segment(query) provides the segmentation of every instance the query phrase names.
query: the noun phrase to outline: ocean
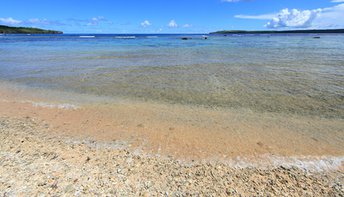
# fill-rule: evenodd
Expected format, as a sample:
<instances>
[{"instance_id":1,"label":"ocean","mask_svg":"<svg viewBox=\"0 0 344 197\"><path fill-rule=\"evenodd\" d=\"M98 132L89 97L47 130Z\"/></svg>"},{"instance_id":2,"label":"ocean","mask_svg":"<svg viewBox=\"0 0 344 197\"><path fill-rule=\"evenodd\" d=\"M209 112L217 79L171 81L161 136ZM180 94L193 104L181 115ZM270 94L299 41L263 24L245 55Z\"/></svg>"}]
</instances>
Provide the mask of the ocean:
<instances>
[{"instance_id":1,"label":"ocean","mask_svg":"<svg viewBox=\"0 0 344 197\"><path fill-rule=\"evenodd\" d=\"M259 112L270 112L285 113L336 118L344 118L344 34L330 34L320 35L321 39L313 39L314 35L307 34L275 35L234 35L230 36L214 35L209 35L207 40L202 35L135 34L129 35L103 34L68 34L64 35L0 35L0 79L33 87L62 90L92 95L143 100L150 100L169 103L178 103L188 105L198 105L215 108L244 108ZM193 38L188 40L181 40L182 37Z\"/></svg>"},{"instance_id":2,"label":"ocean","mask_svg":"<svg viewBox=\"0 0 344 197\"><path fill-rule=\"evenodd\" d=\"M62 35L0 35L0 116L32 117L36 120L51 124L56 131L73 136L83 136L109 143L118 142L132 148L136 151L185 159L218 159L227 161L240 156L239 161L248 161L252 157L269 157L272 163L284 162L291 158L302 161L315 160L320 162L324 160L342 162L344 152L344 34L241 35L163 34L132 34L128 35L112 34L66 34ZM255 159L261 161L268 161L265 159Z\"/></svg>"}]
</instances>

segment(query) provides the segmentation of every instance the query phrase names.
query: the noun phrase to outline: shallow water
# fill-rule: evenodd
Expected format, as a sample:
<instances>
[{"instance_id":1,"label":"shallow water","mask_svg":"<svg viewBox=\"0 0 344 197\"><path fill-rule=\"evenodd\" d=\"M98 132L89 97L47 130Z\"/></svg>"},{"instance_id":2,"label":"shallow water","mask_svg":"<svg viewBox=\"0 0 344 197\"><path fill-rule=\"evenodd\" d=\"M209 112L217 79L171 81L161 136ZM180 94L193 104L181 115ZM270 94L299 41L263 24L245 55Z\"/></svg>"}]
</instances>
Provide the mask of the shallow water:
<instances>
[{"instance_id":1,"label":"shallow water","mask_svg":"<svg viewBox=\"0 0 344 197\"><path fill-rule=\"evenodd\" d=\"M31 117L44 125L51 124L51 131L69 135L87 137L108 143L115 141L127 142L134 150L141 150L145 153L176 157L182 159L216 159L230 161L237 157L259 157L263 155L281 158L319 158L339 158L338 163L342 163L344 138L344 35L320 35L322 39L313 39L313 35L243 36L211 36L206 40L202 39L202 35L135 35L135 39L130 35L93 35L96 37L80 37L80 35L6 35L0 37L0 117ZM283 159L272 160L278 163L289 162ZM180 40L184 36L192 37L192 40Z\"/></svg>"},{"instance_id":2,"label":"shallow water","mask_svg":"<svg viewBox=\"0 0 344 197\"><path fill-rule=\"evenodd\" d=\"M82 38L78 35L50 35L40 36L10 35L0 36L0 79L30 86L103 96L167 103L174 103L186 105L200 105L214 108L247 109L258 112L272 112L344 119L344 35L321 35L321 39L313 39L312 35L304 35L250 36L233 37L211 36L207 40L203 40L201 35L188 35L193 40L181 40L182 35L135 35L135 39L119 39L118 35L95 35L95 37Z\"/></svg>"}]
</instances>

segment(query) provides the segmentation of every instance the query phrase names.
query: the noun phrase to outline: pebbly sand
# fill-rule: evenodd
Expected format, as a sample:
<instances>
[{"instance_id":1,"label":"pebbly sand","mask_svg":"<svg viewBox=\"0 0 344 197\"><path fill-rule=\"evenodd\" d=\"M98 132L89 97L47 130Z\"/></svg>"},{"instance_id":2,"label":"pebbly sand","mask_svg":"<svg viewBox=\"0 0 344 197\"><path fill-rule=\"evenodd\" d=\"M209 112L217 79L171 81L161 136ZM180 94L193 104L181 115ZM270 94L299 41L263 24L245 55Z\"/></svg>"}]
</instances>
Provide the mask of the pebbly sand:
<instances>
[{"instance_id":1,"label":"pebbly sand","mask_svg":"<svg viewBox=\"0 0 344 197\"><path fill-rule=\"evenodd\" d=\"M279 166L273 168L263 169L251 167L243 168L234 168L221 163L204 163L196 161L189 163L182 162L171 158L146 155L131 151L125 148L121 142L113 142L111 146L94 141L77 139L54 134L49 131L50 125L38 123L30 118L22 119L16 119L3 116L0 120L1 157L0 164L0 196L17 196L51 195L56 196L83 195L92 196L96 195L105 196L201 196L335 196L342 196L344 192L343 184L344 178L342 170L319 172L310 172L300 168Z\"/></svg>"},{"instance_id":2,"label":"pebbly sand","mask_svg":"<svg viewBox=\"0 0 344 197\"><path fill-rule=\"evenodd\" d=\"M0 91L0 179L0 195L8 196L19 195L29 196L42 194L55 195L72 195L161 196L183 196L187 195L226 196L251 195L266 196L343 196L343 165L344 161L343 134L344 123L338 119L324 119L320 118L291 116L276 114L257 114L245 111L224 111L197 107L171 106L152 103L129 102L125 101L113 103L70 104L29 93L23 90L1 86Z\"/></svg>"}]
</instances>

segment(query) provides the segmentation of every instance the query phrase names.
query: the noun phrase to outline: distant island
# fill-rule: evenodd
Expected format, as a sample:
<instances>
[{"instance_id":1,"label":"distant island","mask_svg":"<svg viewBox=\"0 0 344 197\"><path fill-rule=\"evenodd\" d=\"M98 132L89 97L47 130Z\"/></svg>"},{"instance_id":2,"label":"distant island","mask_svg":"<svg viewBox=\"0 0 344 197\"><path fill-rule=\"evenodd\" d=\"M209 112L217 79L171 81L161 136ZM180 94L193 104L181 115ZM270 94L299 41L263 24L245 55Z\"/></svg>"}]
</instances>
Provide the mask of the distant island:
<instances>
[{"instance_id":1,"label":"distant island","mask_svg":"<svg viewBox=\"0 0 344 197\"><path fill-rule=\"evenodd\" d=\"M37 28L25 27L13 27L2 25L0 25L0 34L63 34L63 32L59 31L50 30L46 30Z\"/></svg>"},{"instance_id":2,"label":"distant island","mask_svg":"<svg viewBox=\"0 0 344 197\"><path fill-rule=\"evenodd\" d=\"M344 33L344 29L315 29L311 30L291 30L273 31L269 30L253 31L235 30L226 30L214 32L209 33L212 34L276 34L283 33L281 34L296 33Z\"/></svg>"}]
</instances>

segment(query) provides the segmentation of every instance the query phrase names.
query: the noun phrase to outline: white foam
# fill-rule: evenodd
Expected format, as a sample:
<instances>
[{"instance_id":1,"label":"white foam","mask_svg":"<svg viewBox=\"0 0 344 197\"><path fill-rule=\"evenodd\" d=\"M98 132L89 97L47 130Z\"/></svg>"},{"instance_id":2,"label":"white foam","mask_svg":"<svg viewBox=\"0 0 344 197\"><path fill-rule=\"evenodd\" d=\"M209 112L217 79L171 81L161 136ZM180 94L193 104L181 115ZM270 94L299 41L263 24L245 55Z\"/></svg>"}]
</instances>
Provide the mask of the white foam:
<instances>
[{"instance_id":1,"label":"white foam","mask_svg":"<svg viewBox=\"0 0 344 197\"><path fill-rule=\"evenodd\" d=\"M264 155L253 157L240 157L220 159L216 158L210 159L205 159L198 162L205 163L222 163L232 168L237 169L253 168L262 169L272 169L282 167L287 168L296 168L304 170L311 173L316 172L323 172L339 170L342 165L344 161L344 156L282 156L270 155L266 154L268 155ZM103 148L108 149L119 149L123 150L127 149L131 146L129 142L123 141L103 142L99 142L92 140L87 140L81 141L76 139L72 140L68 139L66 142L77 144L82 143L87 145L90 147L99 149ZM141 146L132 150L132 155L138 155L148 157L156 157L168 159L169 157L158 153L156 154L149 154L144 151ZM197 161L191 163L183 159L178 159L178 161L186 165L192 165L197 164Z\"/></svg>"},{"instance_id":2,"label":"white foam","mask_svg":"<svg viewBox=\"0 0 344 197\"><path fill-rule=\"evenodd\" d=\"M259 168L272 168L281 167L290 168L294 167L305 170L311 172L317 172L337 170L341 167L344 160L343 156L334 157L336 156L287 156L289 157L283 156L263 155L256 158L251 158L237 157L233 159L226 160L225 163L234 168L248 168L252 167Z\"/></svg>"},{"instance_id":3,"label":"white foam","mask_svg":"<svg viewBox=\"0 0 344 197\"><path fill-rule=\"evenodd\" d=\"M137 37L135 36L117 36L114 38L119 39L134 39Z\"/></svg>"},{"instance_id":4,"label":"white foam","mask_svg":"<svg viewBox=\"0 0 344 197\"><path fill-rule=\"evenodd\" d=\"M95 36L78 36L81 38L95 38Z\"/></svg>"},{"instance_id":5,"label":"white foam","mask_svg":"<svg viewBox=\"0 0 344 197\"><path fill-rule=\"evenodd\" d=\"M30 102L33 106L37 107L54 108L61 109L65 109L69 110L71 109L73 110L78 109L78 106L71 104L63 103L65 104L53 104L41 102Z\"/></svg>"},{"instance_id":6,"label":"white foam","mask_svg":"<svg viewBox=\"0 0 344 197\"><path fill-rule=\"evenodd\" d=\"M36 102L28 100L24 101L17 101L15 100L11 101L4 99L0 99L0 102L13 103L11 102L18 103L28 104L27 103L32 104L32 106L37 107L53 108L62 109L70 110L74 110L79 108L79 106L67 103L57 104L48 103L44 102Z\"/></svg>"}]
</instances>

